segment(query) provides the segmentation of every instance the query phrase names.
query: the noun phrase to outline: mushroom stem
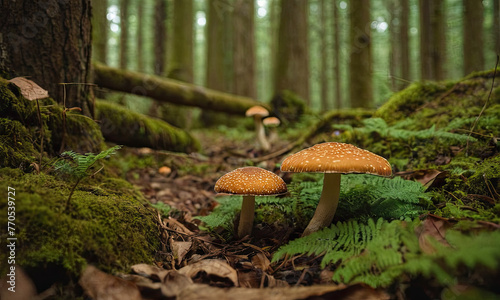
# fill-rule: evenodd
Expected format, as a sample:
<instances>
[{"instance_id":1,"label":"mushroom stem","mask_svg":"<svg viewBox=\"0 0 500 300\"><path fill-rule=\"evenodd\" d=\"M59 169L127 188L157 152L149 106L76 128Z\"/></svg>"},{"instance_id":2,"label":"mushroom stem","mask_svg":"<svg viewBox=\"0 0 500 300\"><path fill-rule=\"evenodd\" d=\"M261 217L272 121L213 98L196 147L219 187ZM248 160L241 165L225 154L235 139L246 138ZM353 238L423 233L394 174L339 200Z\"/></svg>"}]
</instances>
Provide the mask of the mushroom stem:
<instances>
[{"instance_id":1,"label":"mushroom stem","mask_svg":"<svg viewBox=\"0 0 500 300\"><path fill-rule=\"evenodd\" d=\"M244 195L243 198L242 206L238 228L238 238L242 238L247 235L251 235L253 224L254 219L255 201L255 196L249 195Z\"/></svg>"},{"instance_id":2,"label":"mushroom stem","mask_svg":"<svg viewBox=\"0 0 500 300\"><path fill-rule=\"evenodd\" d=\"M266 138L265 129L262 123L262 118L259 116L255 116L254 121L255 119L255 126L257 137L257 139L259 143L261 148L266 151L270 149L270 145Z\"/></svg>"},{"instance_id":3,"label":"mushroom stem","mask_svg":"<svg viewBox=\"0 0 500 300\"><path fill-rule=\"evenodd\" d=\"M337 208L339 200L340 189L341 175L340 173L325 173L324 177L322 193L320 199L313 217L304 231L302 236L306 236L312 233L317 231L322 228L327 227L331 224Z\"/></svg>"}]
</instances>

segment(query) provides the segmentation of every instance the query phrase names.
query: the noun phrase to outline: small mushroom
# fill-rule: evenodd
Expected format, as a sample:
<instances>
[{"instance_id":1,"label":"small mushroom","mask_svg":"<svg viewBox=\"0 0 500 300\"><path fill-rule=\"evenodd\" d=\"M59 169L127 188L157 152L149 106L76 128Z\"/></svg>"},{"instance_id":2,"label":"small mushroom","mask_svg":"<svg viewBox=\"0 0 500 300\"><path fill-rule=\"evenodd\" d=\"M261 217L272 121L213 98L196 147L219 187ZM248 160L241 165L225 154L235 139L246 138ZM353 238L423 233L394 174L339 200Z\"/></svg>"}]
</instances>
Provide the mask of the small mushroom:
<instances>
[{"instance_id":1,"label":"small mushroom","mask_svg":"<svg viewBox=\"0 0 500 300\"><path fill-rule=\"evenodd\" d=\"M390 176L393 170L387 160L382 157L349 144L333 142L328 142L315 145L309 148L300 151L286 158L281 165L281 171L286 172L303 172L324 173L324 179L322 193L314 215L302 235L305 236L317 231L322 228L330 225L335 214L339 201L341 174L354 173L363 173L384 176Z\"/></svg>"},{"instance_id":2,"label":"small mushroom","mask_svg":"<svg viewBox=\"0 0 500 300\"><path fill-rule=\"evenodd\" d=\"M258 167L243 167L234 170L220 177L216 183L214 190L218 193L223 193L234 194L243 196L243 201L237 233L240 238L251 234L253 225L255 204L255 196L263 196L283 194L287 192L287 187L283 179L272 172Z\"/></svg>"},{"instance_id":3,"label":"small mushroom","mask_svg":"<svg viewBox=\"0 0 500 300\"><path fill-rule=\"evenodd\" d=\"M253 117L254 119L255 128L257 137L257 139L262 150L267 151L270 149L270 145L266 138L265 133L265 131L262 122L262 118L268 116L269 114L268 110L261 106L253 106L246 111L246 116L249 117Z\"/></svg>"},{"instance_id":4,"label":"small mushroom","mask_svg":"<svg viewBox=\"0 0 500 300\"><path fill-rule=\"evenodd\" d=\"M269 128L269 132L268 141L271 143L278 140L278 134L276 129L280 124L280 120L276 117L268 117L262 120L264 126Z\"/></svg>"}]
</instances>

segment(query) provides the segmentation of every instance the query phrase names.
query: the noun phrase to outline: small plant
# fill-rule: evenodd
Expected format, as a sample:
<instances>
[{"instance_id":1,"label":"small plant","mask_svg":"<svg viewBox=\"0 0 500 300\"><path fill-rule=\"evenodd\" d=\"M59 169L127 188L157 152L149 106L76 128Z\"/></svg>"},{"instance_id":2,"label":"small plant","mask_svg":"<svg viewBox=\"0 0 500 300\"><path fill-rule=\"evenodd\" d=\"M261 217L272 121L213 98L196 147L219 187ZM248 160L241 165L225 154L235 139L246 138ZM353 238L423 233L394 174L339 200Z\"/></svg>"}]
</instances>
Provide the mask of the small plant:
<instances>
[{"instance_id":1,"label":"small plant","mask_svg":"<svg viewBox=\"0 0 500 300\"><path fill-rule=\"evenodd\" d=\"M88 172L91 167L99 160L107 157L116 153L116 151L122 147L121 145L118 145L103 151L98 154L88 153L84 155L77 153L73 151L67 151L62 153L61 156L65 157L66 156L72 160L65 160L67 159L60 160L55 163L55 169L60 172L66 174L75 179L75 183L72 187L66 203L65 210L68 210L71 198L76 188L82 179L89 175Z\"/></svg>"}]
</instances>

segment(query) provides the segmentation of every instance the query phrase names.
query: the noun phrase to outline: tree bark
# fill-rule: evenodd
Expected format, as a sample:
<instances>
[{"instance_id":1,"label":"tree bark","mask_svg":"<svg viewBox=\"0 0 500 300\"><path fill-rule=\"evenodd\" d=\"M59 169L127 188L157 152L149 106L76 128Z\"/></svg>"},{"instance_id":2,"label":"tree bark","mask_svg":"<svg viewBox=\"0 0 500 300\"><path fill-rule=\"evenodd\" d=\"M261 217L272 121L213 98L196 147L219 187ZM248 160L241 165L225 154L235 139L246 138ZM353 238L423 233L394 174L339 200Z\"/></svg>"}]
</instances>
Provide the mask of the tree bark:
<instances>
[{"instance_id":1,"label":"tree bark","mask_svg":"<svg viewBox=\"0 0 500 300\"><path fill-rule=\"evenodd\" d=\"M233 16L234 32L233 36L234 40L233 45L233 53L234 83L233 90L234 94L256 98L257 94L255 78L255 67L254 16L255 5L253 0L237 0L234 4Z\"/></svg>"},{"instance_id":2,"label":"tree bark","mask_svg":"<svg viewBox=\"0 0 500 300\"><path fill-rule=\"evenodd\" d=\"M334 0L332 4L333 26L333 38L334 42L333 57L334 63L333 70L335 102L335 107L339 110L342 106L341 79L340 68L340 63L342 54L340 48L340 42L341 38L340 29L340 25L339 27L340 22L338 10L338 2Z\"/></svg>"},{"instance_id":3,"label":"tree bark","mask_svg":"<svg viewBox=\"0 0 500 300\"><path fill-rule=\"evenodd\" d=\"M321 37L320 44L320 53L319 53L321 61L320 70L320 85L321 105L322 111L327 111L330 106L328 95L328 88L327 69L329 66L327 56L327 38L326 31L327 27L326 22L327 18L326 13L326 0L320 0L320 33ZM332 4L335 5L335 3Z\"/></svg>"},{"instance_id":4,"label":"tree bark","mask_svg":"<svg viewBox=\"0 0 500 300\"><path fill-rule=\"evenodd\" d=\"M500 55L500 1L498 0L494 0L493 3L493 24L492 29L494 45L494 52L498 55Z\"/></svg>"},{"instance_id":5,"label":"tree bark","mask_svg":"<svg viewBox=\"0 0 500 300\"><path fill-rule=\"evenodd\" d=\"M122 70L102 65L97 63L94 66L95 83L102 87L124 92L136 94L143 96L150 97L158 101L190 106L194 106L209 110L244 115L246 110L251 107L256 105L267 106L248 97L232 95L179 81L131 71Z\"/></svg>"},{"instance_id":6,"label":"tree bark","mask_svg":"<svg viewBox=\"0 0 500 300\"><path fill-rule=\"evenodd\" d=\"M107 50L108 34L109 26L107 18L107 14L108 0L101 0L99 1L92 1L92 24L93 44L92 59L95 61L101 62L105 64L107 63Z\"/></svg>"},{"instance_id":7,"label":"tree bark","mask_svg":"<svg viewBox=\"0 0 500 300\"><path fill-rule=\"evenodd\" d=\"M289 90L295 93L310 104L309 91L309 70L308 9L308 0L282 0L280 18L276 64L274 76L274 93L276 94L283 90Z\"/></svg>"},{"instance_id":8,"label":"tree bark","mask_svg":"<svg viewBox=\"0 0 500 300\"><path fill-rule=\"evenodd\" d=\"M192 83L193 81L193 13L193 0L175 0L173 3L174 10L172 26L172 41L176 41L172 43L171 42L168 77L174 79Z\"/></svg>"},{"instance_id":9,"label":"tree bark","mask_svg":"<svg viewBox=\"0 0 500 300\"><path fill-rule=\"evenodd\" d=\"M128 57L129 47L128 43L129 39L129 28L128 24L129 10L130 0L120 0L120 48L119 65L121 69L127 69L128 63Z\"/></svg>"},{"instance_id":10,"label":"tree bark","mask_svg":"<svg viewBox=\"0 0 500 300\"><path fill-rule=\"evenodd\" d=\"M463 26L464 40L463 46L464 54L464 75L470 74L471 72L483 70L484 68L483 39L483 5L481 0L463 0L463 8L464 28ZM496 33L500 36L500 32Z\"/></svg>"},{"instance_id":11,"label":"tree bark","mask_svg":"<svg viewBox=\"0 0 500 300\"><path fill-rule=\"evenodd\" d=\"M445 28L446 20L443 0L419 0L420 18L420 49L421 79L428 80L444 80L446 75L444 69L446 58L446 47Z\"/></svg>"},{"instance_id":12,"label":"tree bark","mask_svg":"<svg viewBox=\"0 0 500 300\"><path fill-rule=\"evenodd\" d=\"M153 45L154 53L154 67L153 65L154 74L162 76L165 75L167 51L166 52L167 29L166 25L167 13L167 0L155 0L154 13L154 26L153 30L154 34L154 47Z\"/></svg>"},{"instance_id":13,"label":"tree bark","mask_svg":"<svg viewBox=\"0 0 500 300\"><path fill-rule=\"evenodd\" d=\"M142 1L137 1L137 33L136 37L137 49L137 71L142 72L144 72L144 66L145 68L144 61L144 2Z\"/></svg>"},{"instance_id":14,"label":"tree bark","mask_svg":"<svg viewBox=\"0 0 500 300\"><path fill-rule=\"evenodd\" d=\"M409 43L409 0L400 0L401 12L399 20L400 28L399 36L400 44L400 53L401 57L400 68L402 82L399 86L400 91L407 86L410 81L410 50Z\"/></svg>"},{"instance_id":15,"label":"tree bark","mask_svg":"<svg viewBox=\"0 0 500 300\"><path fill-rule=\"evenodd\" d=\"M350 102L352 108L371 108L373 104L372 62L372 58L370 25L371 21L370 16L370 0L350 1L350 60L349 64Z\"/></svg>"},{"instance_id":16,"label":"tree bark","mask_svg":"<svg viewBox=\"0 0 500 300\"><path fill-rule=\"evenodd\" d=\"M16 1L0 1L0 69L11 76L30 76L30 79L49 91L50 96L61 103L65 101L66 107L80 107L85 115L89 116L93 115L93 107L88 97L92 87L86 83L91 82L90 78L91 36L92 31L91 20L91 0L83 0L49 1L36 0L20 0ZM60 83L73 83L63 87Z\"/></svg>"}]
</instances>

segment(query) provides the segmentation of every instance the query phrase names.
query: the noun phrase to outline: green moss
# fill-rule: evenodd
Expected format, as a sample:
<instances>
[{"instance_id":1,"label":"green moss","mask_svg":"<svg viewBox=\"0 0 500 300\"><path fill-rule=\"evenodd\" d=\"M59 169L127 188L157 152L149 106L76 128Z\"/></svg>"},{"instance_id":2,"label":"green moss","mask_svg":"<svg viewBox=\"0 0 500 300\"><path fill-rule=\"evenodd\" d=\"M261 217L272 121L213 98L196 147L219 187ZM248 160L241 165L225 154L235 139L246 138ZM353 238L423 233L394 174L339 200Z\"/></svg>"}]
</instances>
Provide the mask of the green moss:
<instances>
[{"instance_id":1,"label":"green moss","mask_svg":"<svg viewBox=\"0 0 500 300\"><path fill-rule=\"evenodd\" d=\"M469 193L474 194L486 195L495 199L498 200L500 199L499 193L500 191L500 155L498 154L495 156L487 159L477 166L473 175L468 178L470 186Z\"/></svg>"},{"instance_id":2,"label":"green moss","mask_svg":"<svg viewBox=\"0 0 500 300\"><path fill-rule=\"evenodd\" d=\"M104 101L97 101L98 118L100 121L102 132L107 139L116 143L138 147L146 147L181 152L187 152L198 151L200 148L198 141L192 137L189 133L181 129L172 126L167 123L160 120L151 118L141 114L134 112L115 104Z\"/></svg>"},{"instance_id":3,"label":"green moss","mask_svg":"<svg viewBox=\"0 0 500 300\"><path fill-rule=\"evenodd\" d=\"M36 113L36 102L27 100L21 96L21 93L19 89L15 84L11 83L7 80L0 78L0 118L7 118L20 121L24 124L32 125L37 124Z\"/></svg>"},{"instance_id":4,"label":"green moss","mask_svg":"<svg viewBox=\"0 0 500 300\"><path fill-rule=\"evenodd\" d=\"M30 164L34 162L39 155L38 151L34 150L32 139L30 134L24 126L18 121L0 118L0 167L17 167L26 170L30 169Z\"/></svg>"},{"instance_id":5,"label":"green moss","mask_svg":"<svg viewBox=\"0 0 500 300\"><path fill-rule=\"evenodd\" d=\"M99 268L109 272L126 271L130 265L138 263L151 263L155 253L159 246L159 236L156 211L134 189L131 185L120 179L101 179L95 182L83 181L74 194L72 201L72 209L66 214L63 209L72 182L67 182L45 174L35 175L22 173L19 169L0 168L0 189L7 193L8 186L15 188L16 235L17 239L16 256L16 264L34 272L34 276L47 276L56 281L62 278L77 276L86 264L94 264ZM0 210L7 211L6 196L0 200ZM7 228L5 213L0 218L1 227ZM1 251L0 256L1 261L6 261L5 252ZM5 240L7 234L2 231L1 238ZM48 269L55 272L46 274Z\"/></svg>"}]
</instances>

